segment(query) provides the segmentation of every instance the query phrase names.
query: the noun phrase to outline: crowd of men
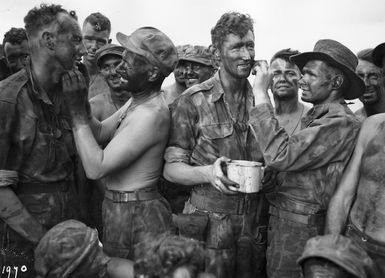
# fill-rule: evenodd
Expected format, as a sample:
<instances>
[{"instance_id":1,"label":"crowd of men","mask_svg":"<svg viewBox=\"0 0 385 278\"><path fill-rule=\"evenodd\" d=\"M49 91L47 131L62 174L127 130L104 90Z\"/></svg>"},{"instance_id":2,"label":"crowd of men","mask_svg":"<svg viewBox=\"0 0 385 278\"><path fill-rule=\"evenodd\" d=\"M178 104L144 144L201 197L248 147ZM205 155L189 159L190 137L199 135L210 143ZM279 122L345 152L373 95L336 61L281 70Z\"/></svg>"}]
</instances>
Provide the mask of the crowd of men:
<instances>
[{"instance_id":1,"label":"crowd of men","mask_svg":"<svg viewBox=\"0 0 385 278\"><path fill-rule=\"evenodd\" d=\"M269 61L255 61L255 37L253 20L249 15L233 12L223 14L211 30L212 45L208 46L186 44L176 46L166 34L154 27L141 27L129 35L118 32L116 38L120 45L111 44L111 21L99 12L91 13L80 27L75 11L66 11L59 5L43 4L30 10L24 19L25 28L11 28L4 36L0 66L0 189L0 277L7 277L244 277L294 278L326 277L385 278L385 189L381 185L385 179L385 43L355 54L343 44L329 38L316 41L313 51L303 52L289 48L277 51ZM228 178L226 164L234 160L244 160L264 163L262 190L252 193L241 192L238 184ZM353 114L346 101L358 98L364 106ZM176 82L165 87L164 81L172 72ZM255 75L251 85L248 77Z\"/></svg>"}]
</instances>

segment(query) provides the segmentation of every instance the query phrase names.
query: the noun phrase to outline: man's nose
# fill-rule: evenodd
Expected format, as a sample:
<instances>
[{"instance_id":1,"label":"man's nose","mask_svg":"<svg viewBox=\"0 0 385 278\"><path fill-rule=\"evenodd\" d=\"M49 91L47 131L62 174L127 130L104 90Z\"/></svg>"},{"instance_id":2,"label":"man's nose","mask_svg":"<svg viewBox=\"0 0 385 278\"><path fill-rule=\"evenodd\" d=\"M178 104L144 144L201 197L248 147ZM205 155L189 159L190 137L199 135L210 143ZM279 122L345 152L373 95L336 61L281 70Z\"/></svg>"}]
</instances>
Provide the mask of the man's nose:
<instances>
[{"instance_id":1,"label":"man's nose","mask_svg":"<svg viewBox=\"0 0 385 278\"><path fill-rule=\"evenodd\" d=\"M119 73L119 74L124 71L124 61L122 60L115 68L115 72Z\"/></svg>"},{"instance_id":2,"label":"man's nose","mask_svg":"<svg viewBox=\"0 0 385 278\"><path fill-rule=\"evenodd\" d=\"M242 59L246 60L250 60L251 58L251 56L246 46L242 46L244 47L241 47L241 53Z\"/></svg>"}]
</instances>

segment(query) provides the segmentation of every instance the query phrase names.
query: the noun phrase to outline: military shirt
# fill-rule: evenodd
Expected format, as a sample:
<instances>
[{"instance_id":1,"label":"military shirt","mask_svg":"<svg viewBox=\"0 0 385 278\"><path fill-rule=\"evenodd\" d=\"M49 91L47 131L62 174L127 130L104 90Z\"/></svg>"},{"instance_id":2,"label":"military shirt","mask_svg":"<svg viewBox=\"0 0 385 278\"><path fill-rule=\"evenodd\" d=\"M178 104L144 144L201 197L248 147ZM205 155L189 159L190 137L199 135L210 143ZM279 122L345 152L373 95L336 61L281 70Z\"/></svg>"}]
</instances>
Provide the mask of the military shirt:
<instances>
[{"instance_id":1,"label":"military shirt","mask_svg":"<svg viewBox=\"0 0 385 278\"><path fill-rule=\"evenodd\" d=\"M168 146L165 153L165 160L168 162L183 162L194 166L203 165L208 165L214 163L216 159L222 156L226 156L231 159L238 159L260 161L262 160L262 155L255 139L252 135L248 126L249 112L253 105L253 98L252 89L248 81L244 91L244 97L242 101L239 105L239 111L232 113L228 104L224 98L224 93L218 72L213 77L200 84L192 87L187 90L170 106L172 117L170 136Z\"/></svg>"},{"instance_id":2,"label":"military shirt","mask_svg":"<svg viewBox=\"0 0 385 278\"><path fill-rule=\"evenodd\" d=\"M34 81L29 64L26 68L0 82L0 123L0 169L17 172L20 183L49 183L62 181L73 180L74 162L76 151L70 123L70 114L66 111L60 83L51 93L51 101L47 93Z\"/></svg>"},{"instance_id":3,"label":"military shirt","mask_svg":"<svg viewBox=\"0 0 385 278\"><path fill-rule=\"evenodd\" d=\"M362 123L367 117L368 119L368 116L364 107L362 107L359 109L354 113L358 120L359 119Z\"/></svg>"},{"instance_id":4,"label":"military shirt","mask_svg":"<svg viewBox=\"0 0 385 278\"><path fill-rule=\"evenodd\" d=\"M273 107L269 104L259 104L250 111L250 123L262 150L266 165L270 166L279 171L286 171L286 177L281 186L277 187L275 192L269 194L268 198L271 203L279 208L300 213L313 214L327 209L329 201L341 178L344 169L353 151L360 127L360 123L343 100L342 102L317 105L310 109L301 122L301 130L291 136L280 126L274 116Z\"/></svg>"}]
</instances>

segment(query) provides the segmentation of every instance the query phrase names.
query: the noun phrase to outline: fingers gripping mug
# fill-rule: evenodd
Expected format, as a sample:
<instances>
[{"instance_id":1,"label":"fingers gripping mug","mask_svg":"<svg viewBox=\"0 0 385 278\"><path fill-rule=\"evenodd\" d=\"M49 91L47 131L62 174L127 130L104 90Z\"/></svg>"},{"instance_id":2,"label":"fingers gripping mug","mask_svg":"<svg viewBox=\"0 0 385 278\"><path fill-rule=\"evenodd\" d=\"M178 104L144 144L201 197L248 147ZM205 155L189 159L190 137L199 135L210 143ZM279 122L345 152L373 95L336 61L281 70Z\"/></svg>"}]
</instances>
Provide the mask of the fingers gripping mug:
<instances>
[{"instance_id":1,"label":"fingers gripping mug","mask_svg":"<svg viewBox=\"0 0 385 278\"><path fill-rule=\"evenodd\" d=\"M263 170L262 163L258 162L242 160L233 160L227 163L227 175L229 179L239 184L239 189L238 191L246 193L254 193L259 191L262 187Z\"/></svg>"}]
</instances>

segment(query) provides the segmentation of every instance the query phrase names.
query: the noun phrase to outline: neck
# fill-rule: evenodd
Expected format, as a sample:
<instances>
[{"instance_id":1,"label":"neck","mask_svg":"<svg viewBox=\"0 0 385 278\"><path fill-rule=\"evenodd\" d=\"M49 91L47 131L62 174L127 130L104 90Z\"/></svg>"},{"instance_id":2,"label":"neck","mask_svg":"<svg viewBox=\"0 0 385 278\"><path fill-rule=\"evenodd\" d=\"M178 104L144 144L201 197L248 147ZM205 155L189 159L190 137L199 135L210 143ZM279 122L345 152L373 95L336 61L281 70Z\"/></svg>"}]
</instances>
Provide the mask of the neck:
<instances>
[{"instance_id":1,"label":"neck","mask_svg":"<svg viewBox=\"0 0 385 278\"><path fill-rule=\"evenodd\" d=\"M115 91L111 89L110 88L110 92L111 98L114 104L119 107L123 106L127 101L130 97L130 94L126 91Z\"/></svg>"},{"instance_id":2,"label":"neck","mask_svg":"<svg viewBox=\"0 0 385 278\"><path fill-rule=\"evenodd\" d=\"M234 102L234 100L240 99L242 96L244 92L244 88L247 82L247 78L243 79L236 78L232 76L225 71L219 71L219 75L222 86L224 90L225 97L228 102Z\"/></svg>"},{"instance_id":3,"label":"neck","mask_svg":"<svg viewBox=\"0 0 385 278\"><path fill-rule=\"evenodd\" d=\"M302 105L298 102L298 98L297 96L290 99L284 99L278 98L275 96L274 95L275 109L275 113L276 115L289 114L296 112L300 107Z\"/></svg>"},{"instance_id":4,"label":"neck","mask_svg":"<svg viewBox=\"0 0 385 278\"><path fill-rule=\"evenodd\" d=\"M40 53L36 55L31 55L31 67L32 73L39 86L43 89L49 94L49 93L54 86L61 82L61 77L64 72L63 70L58 68L54 66L54 63L50 63L49 59L44 59L45 56Z\"/></svg>"},{"instance_id":5,"label":"neck","mask_svg":"<svg viewBox=\"0 0 385 278\"><path fill-rule=\"evenodd\" d=\"M145 102L147 100L152 98L160 93L160 88L149 88L142 91L136 92L131 94L132 104L137 104Z\"/></svg>"},{"instance_id":6,"label":"neck","mask_svg":"<svg viewBox=\"0 0 385 278\"><path fill-rule=\"evenodd\" d=\"M383 101L379 100L379 101L373 104L364 104L364 108L366 112L367 116L371 116L376 114L383 113L385 112L385 101Z\"/></svg>"}]
</instances>

